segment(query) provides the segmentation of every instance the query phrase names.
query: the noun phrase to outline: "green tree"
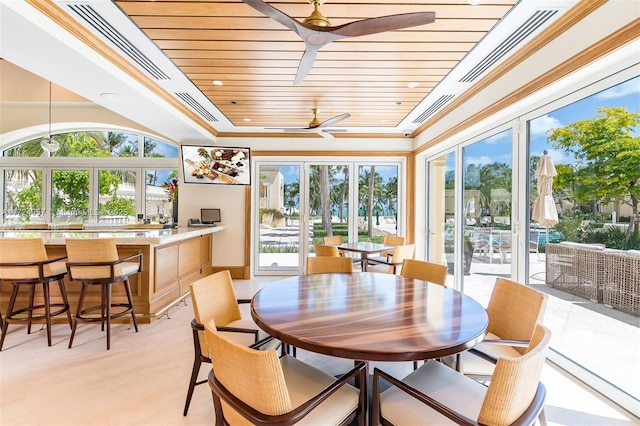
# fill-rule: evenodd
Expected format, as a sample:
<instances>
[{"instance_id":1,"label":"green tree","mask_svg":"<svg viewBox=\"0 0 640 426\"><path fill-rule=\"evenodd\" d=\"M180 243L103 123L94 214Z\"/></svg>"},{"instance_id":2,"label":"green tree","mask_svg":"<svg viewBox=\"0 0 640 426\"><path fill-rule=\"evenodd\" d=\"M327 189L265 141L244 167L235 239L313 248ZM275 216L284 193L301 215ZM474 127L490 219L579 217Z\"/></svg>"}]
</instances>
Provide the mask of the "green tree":
<instances>
[{"instance_id":1,"label":"green tree","mask_svg":"<svg viewBox=\"0 0 640 426\"><path fill-rule=\"evenodd\" d=\"M575 162L570 171L563 169L559 171L559 180L573 183L573 194L576 200L582 203L613 202L617 201L631 205L635 226L629 226L628 238L632 231L638 235L640 226L638 222L638 204L640 200L640 136L635 136L640 122L640 112L630 112L623 107L601 108L593 119L579 120L561 128L551 129L548 139L555 147L573 155ZM569 172L571 176L565 176Z\"/></svg>"}]
</instances>

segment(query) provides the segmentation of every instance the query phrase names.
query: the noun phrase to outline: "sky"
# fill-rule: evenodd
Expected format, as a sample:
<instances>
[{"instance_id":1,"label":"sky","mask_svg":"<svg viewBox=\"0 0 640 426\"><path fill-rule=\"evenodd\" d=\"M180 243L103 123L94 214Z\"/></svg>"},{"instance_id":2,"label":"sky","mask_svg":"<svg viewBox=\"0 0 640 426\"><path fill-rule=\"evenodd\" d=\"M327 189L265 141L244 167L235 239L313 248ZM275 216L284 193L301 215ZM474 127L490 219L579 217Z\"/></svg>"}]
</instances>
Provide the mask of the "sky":
<instances>
[{"instance_id":1,"label":"sky","mask_svg":"<svg viewBox=\"0 0 640 426\"><path fill-rule=\"evenodd\" d=\"M554 149L547 141L547 131L559 127L563 127L576 121L594 118L601 107L623 107L632 112L640 111L640 76L639 76L539 117L530 121L531 149L531 156L539 156L543 154L543 150L547 150L555 164L565 164L573 162L573 158L567 157L563 151ZM477 164L482 165L499 162L511 165L511 130L507 130L498 134L471 145L465 148L465 164ZM453 170L453 154L447 158L447 170ZM640 127L636 130L636 134L640 134Z\"/></svg>"}]
</instances>

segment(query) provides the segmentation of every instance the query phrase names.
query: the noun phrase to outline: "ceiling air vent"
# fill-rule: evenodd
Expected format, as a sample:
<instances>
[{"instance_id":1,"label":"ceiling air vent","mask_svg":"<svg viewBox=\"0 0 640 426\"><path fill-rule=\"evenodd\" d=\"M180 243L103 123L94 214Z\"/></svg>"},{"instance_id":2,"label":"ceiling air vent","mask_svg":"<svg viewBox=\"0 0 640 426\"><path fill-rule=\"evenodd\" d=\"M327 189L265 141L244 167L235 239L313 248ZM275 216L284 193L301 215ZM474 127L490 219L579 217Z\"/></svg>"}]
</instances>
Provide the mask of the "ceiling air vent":
<instances>
[{"instance_id":1,"label":"ceiling air vent","mask_svg":"<svg viewBox=\"0 0 640 426\"><path fill-rule=\"evenodd\" d=\"M192 108L198 113L206 120L212 122L217 122L218 120L198 102L189 94L185 92L176 92L175 95Z\"/></svg>"},{"instance_id":2,"label":"ceiling air vent","mask_svg":"<svg viewBox=\"0 0 640 426\"><path fill-rule=\"evenodd\" d=\"M456 96L454 95L443 95L413 121L413 123L418 124L422 123L428 118L441 108L452 99Z\"/></svg>"},{"instance_id":3,"label":"ceiling air vent","mask_svg":"<svg viewBox=\"0 0 640 426\"><path fill-rule=\"evenodd\" d=\"M472 82L488 69L496 63L529 36L543 25L559 11L557 10L538 10L521 25L517 28L479 63L468 72L459 82Z\"/></svg>"},{"instance_id":4,"label":"ceiling air vent","mask_svg":"<svg viewBox=\"0 0 640 426\"><path fill-rule=\"evenodd\" d=\"M146 56L128 40L103 17L93 9L89 4L69 4L68 7L105 38L122 51L129 58L153 77L158 80L170 80L170 77L151 60Z\"/></svg>"}]
</instances>

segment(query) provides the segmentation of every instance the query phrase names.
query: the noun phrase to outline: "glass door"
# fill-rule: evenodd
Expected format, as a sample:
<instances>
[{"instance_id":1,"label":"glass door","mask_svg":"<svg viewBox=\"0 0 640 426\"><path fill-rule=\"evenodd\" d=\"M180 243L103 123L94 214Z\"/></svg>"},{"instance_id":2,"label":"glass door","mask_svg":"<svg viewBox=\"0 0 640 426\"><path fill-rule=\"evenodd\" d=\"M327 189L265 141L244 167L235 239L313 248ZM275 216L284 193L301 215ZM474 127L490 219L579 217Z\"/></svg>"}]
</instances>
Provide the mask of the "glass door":
<instances>
[{"instance_id":1,"label":"glass door","mask_svg":"<svg viewBox=\"0 0 640 426\"><path fill-rule=\"evenodd\" d=\"M454 275L456 260L454 253L454 245L456 232L455 225L455 153L451 153L438 157L428 162L427 166L428 174L428 203L427 236L428 240L427 253L427 260L436 263L447 264L449 276Z\"/></svg>"},{"instance_id":2,"label":"glass door","mask_svg":"<svg viewBox=\"0 0 640 426\"><path fill-rule=\"evenodd\" d=\"M349 200L350 191L349 184L350 166L346 164L309 164L308 169L308 176L307 181L309 189L308 204L309 254L315 253L314 244L324 244L324 237L340 236L343 242L350 241L349 232L350 227Z\"/></svg>"},{"instance_id":3,"label":"glass door","mask_svg":"<svg viewBox=\"0 0 640 426\"><path fill-rule=\"evenodd\" d=\"M305 242L303 237L304 221L300 214L302 210L301 201L304 201L305 186L301 184L302 163L257 163L258 178L257 187L259 187L257 204L258 209L257 238L257 259L256 272L263 274L276 274L301 273L302 269L301 254L305 252L300 243Z\"/></svg>"}]
</instances>

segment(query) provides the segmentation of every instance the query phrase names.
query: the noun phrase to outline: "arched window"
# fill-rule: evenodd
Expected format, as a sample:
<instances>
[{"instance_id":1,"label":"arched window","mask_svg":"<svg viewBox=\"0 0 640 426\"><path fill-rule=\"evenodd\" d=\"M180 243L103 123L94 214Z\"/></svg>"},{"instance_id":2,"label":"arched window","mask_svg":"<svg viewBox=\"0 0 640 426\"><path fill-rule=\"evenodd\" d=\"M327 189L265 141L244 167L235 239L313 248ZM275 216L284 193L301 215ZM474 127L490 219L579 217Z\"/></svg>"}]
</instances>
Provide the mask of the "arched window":
<instances>
[{"instance_id":1,"label":"arched window","mask_svg":"<svg viewBox=\"0 0 640 426\"><path fill-rule=\"evenodd\" d=\"M178 146L151 136L132 132L123 132L108 130L82 130L51 135L59 144L59 150L49 153L40 146L41 138L24 141L4 150L0 164L2 175L2 222L5 227L21 226L25 224L46 223L61 227L73 224L87 224L105 226L120 226L137 221L140 215L153 221L165 222L170 218L176 194L167 189L177 181Z\"/></svg>"}]
</instances>

